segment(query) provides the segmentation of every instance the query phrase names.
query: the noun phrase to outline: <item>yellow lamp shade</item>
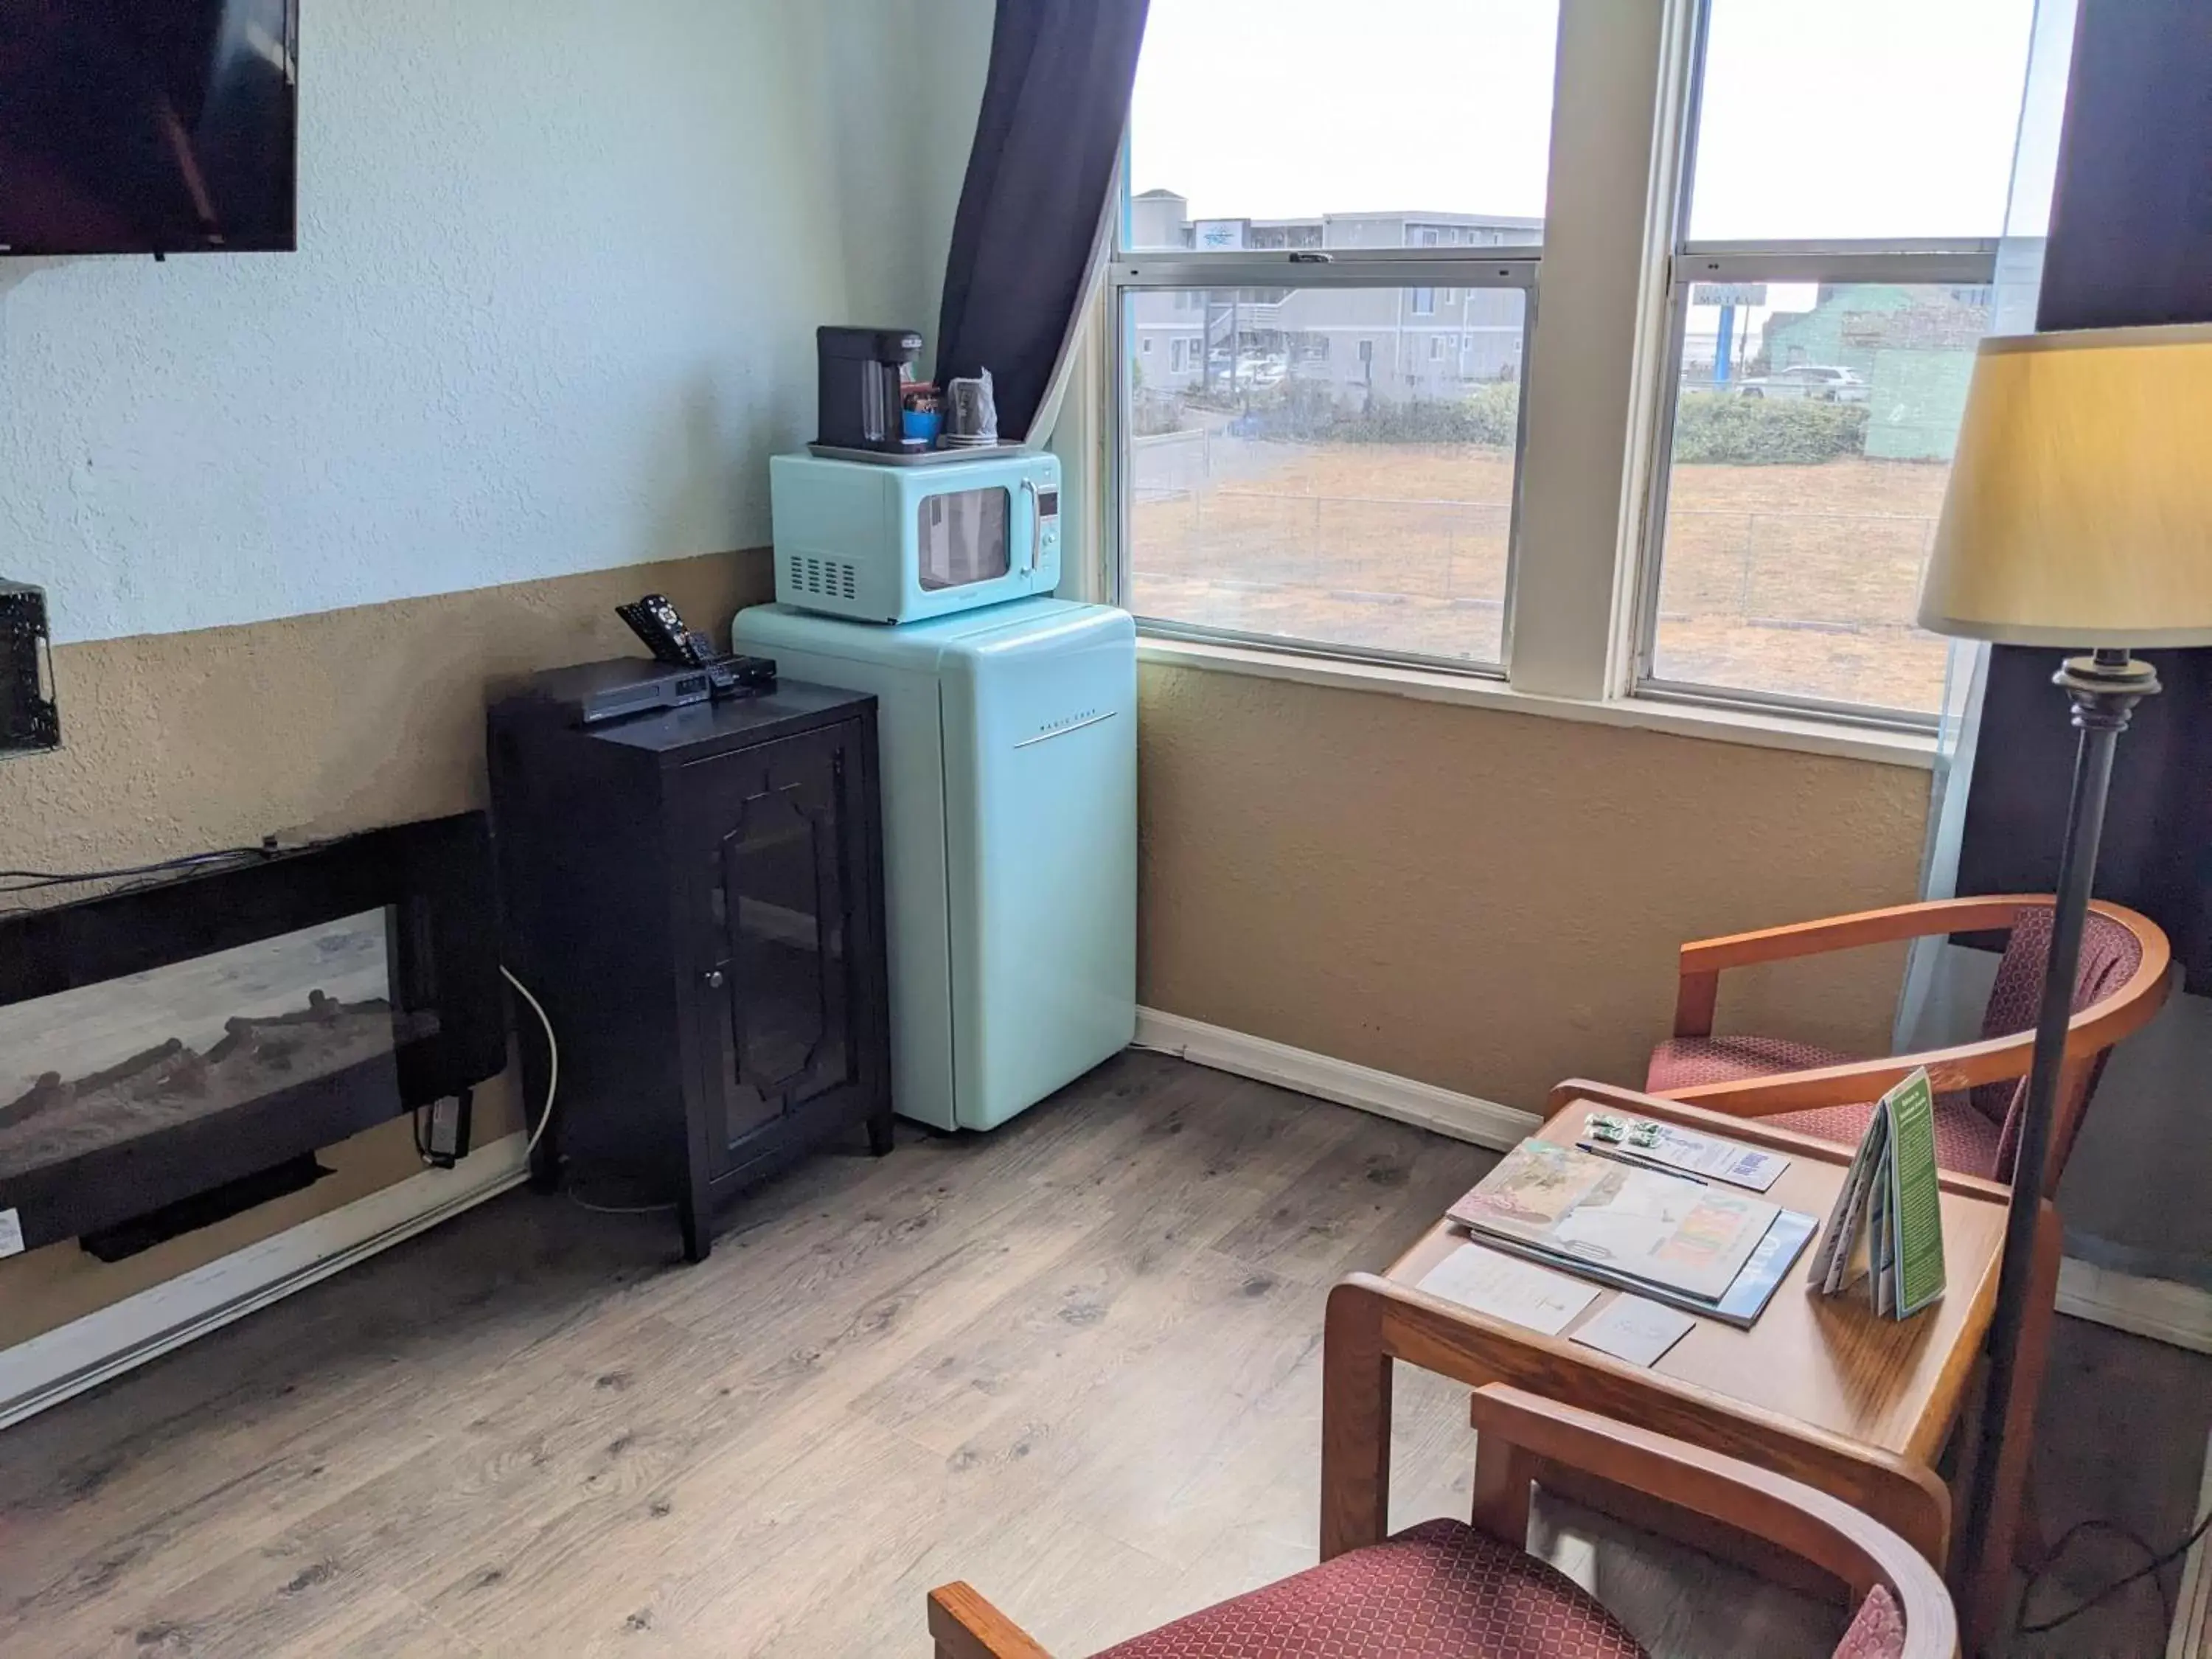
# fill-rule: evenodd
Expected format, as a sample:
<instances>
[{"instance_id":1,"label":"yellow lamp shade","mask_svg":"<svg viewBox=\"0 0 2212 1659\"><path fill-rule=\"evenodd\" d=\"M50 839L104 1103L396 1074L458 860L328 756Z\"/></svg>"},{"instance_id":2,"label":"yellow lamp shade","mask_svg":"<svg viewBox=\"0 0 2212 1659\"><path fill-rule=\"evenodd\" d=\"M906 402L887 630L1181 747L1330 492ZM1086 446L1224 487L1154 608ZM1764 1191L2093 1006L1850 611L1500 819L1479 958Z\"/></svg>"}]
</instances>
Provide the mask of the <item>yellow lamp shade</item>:
<instances>
[{"instance_id":1,"label":"yellow lamp shade","mask_svg":"<svg viewBox=\"0 0 2212 1659\"><path fill-rule=\"evenodd\" d=\"M2049 333L1984 340L1975 364L1955 460L1920 599L1919 625L1934 632L2003 642L2073 647L2212 645L2212 324Z\"/></svg>"}]
</instances>

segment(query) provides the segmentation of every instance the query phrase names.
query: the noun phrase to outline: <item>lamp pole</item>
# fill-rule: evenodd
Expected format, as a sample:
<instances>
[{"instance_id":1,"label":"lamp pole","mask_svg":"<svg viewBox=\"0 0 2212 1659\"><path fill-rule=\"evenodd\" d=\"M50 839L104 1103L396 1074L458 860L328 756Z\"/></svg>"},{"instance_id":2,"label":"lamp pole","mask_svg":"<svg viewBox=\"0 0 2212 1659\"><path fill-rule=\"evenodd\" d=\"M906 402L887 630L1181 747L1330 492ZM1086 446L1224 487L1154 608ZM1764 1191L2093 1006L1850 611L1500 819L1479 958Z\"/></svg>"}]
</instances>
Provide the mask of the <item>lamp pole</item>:
<instances>
[{"instance_id":1,"label":"lamp pole","mask_svg":"<svg viewBox=\"0 0 2212 1659\"><path fill-rule=\"evenodd\" d=\"M2116 745L2138 702L2160 690L2154 669L2122 649L2109 648L2067 660L2052 679L2072 700L2072 723L2080 733L2059 871L2051 941L2013 1171L1998 1288L1990 1334L1989 1392L1981 1419L1968 1510L1955 1558L1971 1571L1986 1549L2005 1423L2017 1389L2017 1353L2025 1326L2045 1177L2087 913L2092 893Z\"/></svg>"}]
</instances>

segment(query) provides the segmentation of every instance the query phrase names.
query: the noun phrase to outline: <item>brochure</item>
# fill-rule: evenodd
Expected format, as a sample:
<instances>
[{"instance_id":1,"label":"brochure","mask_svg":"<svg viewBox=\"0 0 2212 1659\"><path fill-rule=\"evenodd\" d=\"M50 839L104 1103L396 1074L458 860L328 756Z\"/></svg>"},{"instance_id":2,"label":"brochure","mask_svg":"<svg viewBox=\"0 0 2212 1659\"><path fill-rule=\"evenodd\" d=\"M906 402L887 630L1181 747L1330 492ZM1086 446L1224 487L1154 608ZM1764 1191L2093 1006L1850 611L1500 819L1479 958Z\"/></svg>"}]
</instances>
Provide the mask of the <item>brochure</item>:
<instances>
[{"instance_id":1,"label":"brochure","mask_svg":"<svg viewBox=\"0 0 2212 1659\"><path fill-rule=\"evenodd\" d=\"M1889 1318L1908 1318L1942 1297L1945 1286L1939 1176L1935 1147L1935 1102L1925 1068L1916 1071L1881 1097L1848 1169L1831 1215L1829 1228L1808 1268L1808 1283L1816 1293L1832 1295L1865 1278L1875 1312Z\"/></svg>"}]
</instances>

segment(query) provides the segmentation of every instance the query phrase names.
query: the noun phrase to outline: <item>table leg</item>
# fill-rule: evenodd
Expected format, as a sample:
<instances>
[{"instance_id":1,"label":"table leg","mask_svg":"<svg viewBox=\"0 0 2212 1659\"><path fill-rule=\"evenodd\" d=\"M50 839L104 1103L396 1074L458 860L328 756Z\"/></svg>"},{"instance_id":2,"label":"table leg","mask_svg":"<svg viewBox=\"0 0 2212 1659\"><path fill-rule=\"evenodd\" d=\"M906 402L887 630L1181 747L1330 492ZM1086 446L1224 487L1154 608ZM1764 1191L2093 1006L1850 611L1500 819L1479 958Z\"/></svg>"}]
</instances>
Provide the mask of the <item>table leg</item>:
<instances>
[{"instance_id":1,"label":"table leg","mask_svg":"<svg viewBox=\"0 0 2212 1659\"><path fill-rule=\"evenodd\" d=\"M1993 1470L1973 1469L1972 1479L1991 1479L1996 1484L1990 1529L1979 1559L1954 1563L1967 1654L1995 1652L2008 1598L2014 1544L2035 1435L2035 1419L2053 1322L2063 1231L2056 1209L2046 1200L2041 1206L2035 1242L2027 1317L2015 1366L2015 1389Z\"/></svg>"}]
</instances>

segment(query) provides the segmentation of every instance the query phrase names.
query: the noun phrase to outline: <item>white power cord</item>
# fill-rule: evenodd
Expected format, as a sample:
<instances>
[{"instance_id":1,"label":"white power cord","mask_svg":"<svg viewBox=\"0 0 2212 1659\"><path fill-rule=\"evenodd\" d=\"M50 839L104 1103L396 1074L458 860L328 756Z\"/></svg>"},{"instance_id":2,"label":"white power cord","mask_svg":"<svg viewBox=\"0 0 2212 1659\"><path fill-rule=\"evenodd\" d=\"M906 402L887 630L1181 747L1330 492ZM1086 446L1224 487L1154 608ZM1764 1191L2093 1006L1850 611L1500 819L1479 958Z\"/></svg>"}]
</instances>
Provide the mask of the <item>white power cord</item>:
<instances>
[{"instance_id":1,"label":"white power cord","mask_svg":"<svg viewBox=\"0 0 2212 1659\"><path fill-rule=\"evenodd\" d=\"M508 984L520 995L536 1014L544 1031L549 1052L549 1068L547 1092L542 1113L529 1138L526 1149L526 1158L535 1152L552 1118L557 1092L559 1062L557 1042L551 1023L542 1005L526 986L502 963L500 971Z\"/></svg>"}]
</instances>

